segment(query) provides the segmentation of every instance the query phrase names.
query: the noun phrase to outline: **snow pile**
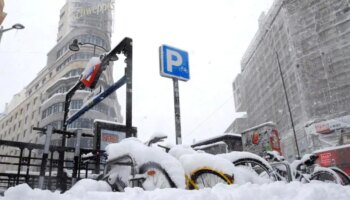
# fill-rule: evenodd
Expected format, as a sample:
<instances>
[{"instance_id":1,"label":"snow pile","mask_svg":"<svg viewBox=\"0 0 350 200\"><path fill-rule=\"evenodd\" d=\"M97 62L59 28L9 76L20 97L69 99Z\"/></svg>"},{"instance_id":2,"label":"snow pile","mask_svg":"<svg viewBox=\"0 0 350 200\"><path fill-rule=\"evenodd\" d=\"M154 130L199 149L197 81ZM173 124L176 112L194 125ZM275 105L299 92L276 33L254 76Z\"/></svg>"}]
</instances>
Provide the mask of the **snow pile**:
<instances>
[{"instance_id":1,"label":"snow pile","mask_svg":"<svg viewBox=\"0 0 350 200\"><path fill-rule=\"evenodd\" d=\"M235 168L232 163L231 163L227 160L208 153L197 153L195 154L189 154L181 156L179 159L181 163L182 164L186 174L189 175L193 173L195 171L201 168L207 168L215 170L223 173L229 175L233 175L234 173L234 168Z\"/></svg>"},{"instance_id":2,"label":"snow pile","mask_svg":"<svg viewBox=\"0 0 350 200\"><path fill-rule=\"evenodd\" d=\"M249 168L235 167L231 161L245 156L251 156L251 153L247 153L239 154L242 152L239 152L234 156L230 154L227 154L226 157L221 155L219 156L206 153L200 153L192 149L191 147L183 145L177 145L170 150L168 153L180 160L181 163L184 169L186 174L189 176L196 171L200 169L208 168L228 175L234 175L234 184L240 184L247 183L247 182L260 184L268 182L265 178L260 177L254 172ZM261 159L258 155L252 154L254 156Z\"/></svg>"},{"instance_id":3,"label":"snow pile","mask_svg":"<svg viewBox=\"0 0 350 200\"><path fill-rule=\"evenodd\" d=\"M278 200L289 200L293 199L298 200L346 200L350 199L350 188L336 184L318 182L314 182L307 184L303 184L299 182L286 183L282 182L276 182L268 184L259 185L250 183L244 184L226 185L220 184L210 189L208 188L200 190L166 189L159 189L152 191L144 191L139 188L126 188L126 191L122 193L106 192L101 191L101 183L95 181L87 182L81 184L81 186L87 184L86 189L82 190L73 189L61 195L59 192L51 192L47 190L32 189L25 184L20 185L11 188L6 191L4 197L0 197L1 200L27 200L29 199L42 200L107 200L111 199L130 200L146 200L153 199L180 200L184 199L189 200L225 200L229 199L238 200L246 200L250 199L259 200L273 199ZM97 185L93 188L93 182Z\"/></svg>"},{"instance_id":4,"label":"snow pile","mask_svg":"<svg viewBox=\"0 0 350 200\"><path fill-rule=\"evenodd\" d=\"M249 152L245 152L233 151L232 152L223 154L219 154L217 155L228 160L232 163L240 159L246 158L250 158L255 159L260 161L265 165L268 167L272 168L268 162L266 160L259 156L255 154Z\"/></svg>"},{"instance_id":5,"label":"snow pile","mask_svg":"<svg viewBox=\"0 0 350 200\"><path fill-rule=\"evenodd\" d=\"M112 160L121 156L127 155L131 155L136 162L138 166L150 162L155 162L161 165L168 173L171 179L173 180L177 187L181 188L185 188L185 174L180 162L177 159L158 148L150 147L144 145L141 141L136 138L127 138L118 143L110 144L106 147L106 151L108 155L108 161Z\"/></svg>"},{"instance_id":6,"label":"snow pile","mask_svg":"<svg viewBox=\"0 0 350 200\"><path fill-rule=\"evenodd\" d=\"M190 154L194 154L198 153L189 146L185 145L178 145L174 146L170 149L168 153L177 159L180 159L181 156Z\"/></svg>"}]
</instances>

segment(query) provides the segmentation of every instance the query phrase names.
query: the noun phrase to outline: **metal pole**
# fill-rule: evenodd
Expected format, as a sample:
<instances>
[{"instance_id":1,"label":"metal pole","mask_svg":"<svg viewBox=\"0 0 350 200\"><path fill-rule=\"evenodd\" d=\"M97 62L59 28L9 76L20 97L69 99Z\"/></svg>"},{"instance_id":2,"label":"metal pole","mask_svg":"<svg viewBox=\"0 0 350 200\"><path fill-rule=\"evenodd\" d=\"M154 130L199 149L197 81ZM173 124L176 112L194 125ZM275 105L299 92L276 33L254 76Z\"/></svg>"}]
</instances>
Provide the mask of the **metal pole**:
<instances>
[{"instance_id":1,"label":"metal pole","mask_svg":"<svg viewBox=\"0 0 350 200\"><path fill-rule=\"evenodd\" d=\"M40 172L39 183L39 187L40 189L44 189L44 181L46 165L48 157L49 149L51 141L52 131L53 133L53 128L50 124L47 129L45 144L44 149L42 160Z\"/></svg>"},{"instance_id":2,"label":"metal pole","mask_svg":"<svg viewBox=\"0 0 350 200\"><path fill-rule=\"evenodd\" d=\"M132 51L132 40L129 41L130 48L128 48L127 52L123 52L126 54L126 58L125 63L126 61L126 67L125 71L127 79L126 84L126 129L127 127L126 133L127 137L132 136L137 137L135 136L132 130L132 69L132 56L133 58Z\"/></svg>"},{"instance_id":3,"label":"metal pole","mask_svg":"<svg viewBox=\"0 0 350 200\"><path fill-rule=\"evenodd\" d=\"M31 157L32 149L29 149L28 161L27 164L26 177L26 181L25 181L29 186L29 175L30 169Z\"/></svg>"},{"instance_id":4,"label":"metal pole","mask_svg":"<svg viewBox=\"0 0 350 200\"><path fill-rule=\"evenodd\" d=\"M278 64L278 66L282 82L283 88L285 95L287 105L291 122L293 132L295 141L295 143L297 151L298 157L297 159L299 159L301 158L299 149L297 139L296 133L293 120L292 114L291 110L287 93L283 76L281 68L280 63L279 57L277 51L275 51Z\"/></svg>"},{"instance_id":5,"label":"metal pole","mask_svg":"<svg viewBox=\"0 0 350 200\"><path fill-rule=\"evenodd\" d=\"M23 148L20 148L19 162L18 167L17 176L16 181L16 185L20 184L19 183L19 180L21 168L23 153Z\"/></svg>"},{"instance_id":6,"label":"metal pole","mask_svg":"<svg viewBox=\"0 0 350 200\"><path fill-rule=\"evenodd\" d=\"M181 124L180 107L179 90L178 79L174 78L173 77L173 81L174 97L174 101L175 117L175 121L176 139L176 144L180 144L182 143L181 134Z\"/></svg>"},{"instance_id":7,"label":"metal pole","mask_svg":"<svg viewBox=\"0 0 350 200\"><path fill-rule=\"evenodd\" d=\"M2 30L4 30L2 25L0 28L0 41L1 43L1 39L4 31Z\"/></svg>"},{"instance_id":8,"label":"metal pole","mask_svg":"<svg viewBox=\"0 0 350 200\"><path fill-rule=\"evenodd\" d=\"M74 165L72 177L72 185L74 185L76 183L77 179L77 173L79 165L80 146L81 141L80 143L82 132L82 131L83 130L79 129L76 136L75 154L74 157Z\"/></svg>"},{"instance_id":9,"label":"metal pole","mask_svg":"<svg viewBox=\"0 0 350 200\"><path fill-rule=\"evenodd\" d=\"M49 176L48 179L49 177L48 184L48 189L51 190L52 180L52 169L53 161L54 151L51 151L50 160L49 172Z\"/></svg>"}]
</instances>

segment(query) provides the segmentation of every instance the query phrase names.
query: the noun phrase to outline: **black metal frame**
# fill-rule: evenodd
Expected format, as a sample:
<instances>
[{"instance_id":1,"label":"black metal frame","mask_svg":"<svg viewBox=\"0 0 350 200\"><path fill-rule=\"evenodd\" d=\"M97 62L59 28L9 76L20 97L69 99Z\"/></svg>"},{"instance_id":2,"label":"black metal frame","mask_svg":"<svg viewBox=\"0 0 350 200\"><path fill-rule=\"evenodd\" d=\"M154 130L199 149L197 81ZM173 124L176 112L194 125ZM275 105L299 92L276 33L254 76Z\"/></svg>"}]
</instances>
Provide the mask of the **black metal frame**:
<instances>
[{"instance_id":1,"label":"black metal frame","mask_svg":"<svg viewBox=\"0 0 350 200\"><path fill-rule=\"evenodd\" d=\"M97 72L96 77L93 83L92 82L91 88L94 88L102 72L105 70L112 58L115 58L116 54L120 54L123 53L126 57L125 61L126 65L125 71L125 75L108 89L97 97L92 100L89 104L81 109L74 115L71 118L67 119L69 111L69 106L72 98L75 93L78 89L84 88L84 84L80 80L67 92L65 100L64 114L63 123L63 131L67 131L67 126L86 112L101 101L123 85L126 84L126 131L127 135L133 135L132 118L132 48L132 40L133 39L126 37L112 50L106 55L101 56L100 70ZM63 173L63 168L64 152L61 152L59 156L59 166L58 177L62 177ZM61 146L64 147L66 146L66 134L62 134L62 139ZM63 186L63 180L61 180L62 184Z\"/></svg>"}]
</instances>

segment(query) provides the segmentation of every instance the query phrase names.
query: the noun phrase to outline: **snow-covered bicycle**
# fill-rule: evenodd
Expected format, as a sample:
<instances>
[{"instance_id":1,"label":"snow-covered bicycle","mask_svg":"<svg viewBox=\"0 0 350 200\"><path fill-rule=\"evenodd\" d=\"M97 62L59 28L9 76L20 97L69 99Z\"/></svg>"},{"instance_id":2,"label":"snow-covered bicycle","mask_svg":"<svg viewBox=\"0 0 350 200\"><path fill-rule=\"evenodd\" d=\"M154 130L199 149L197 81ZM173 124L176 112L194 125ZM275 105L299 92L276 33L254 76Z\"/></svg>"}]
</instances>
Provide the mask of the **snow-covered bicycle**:
<instances>
[{"instance_id":1,"label":"snow-covered bicycle","mask_svg":"<svg viewBox=\"0 0 350 200\"><path fill-rule=\"evenodd\" d=\"M108 157L102 179L106 181L111 187L113 191L123 191L127 187L141 187L146 190L150 190L166 188L199 189L201 188L212 187L219 183L226 184L233 184L235 171L233 164L222 158L216 157L210 154L193 152L189 154L178 157L172 155L171 152L176 152L176 148L171 150L169 154L157 147L152 147L151 144L159 141L159 137L150 140L144 143L135 138L127 138L116 144L111 144L105 149Z\"/></svg>"},{"instance_id":2,"label":"snow-covered bicycle","mask_svg":"<svg viewBox=\"0 0 350 200\"><path fill-rule=\"evenodd\" d=\"M293 161L290 165L288 162L284 161L283 157L280 157L273 152L266 152L266 157L271 163L274 169L279 180L284 180L288 182L296 180L301 182L308 183L311 181L316 180L324 182L337 183L337 184L348 185L350 184L350 179L348 175L339 168L333 167L328 168L319 166L316 162L318 156L314 154L308 154L304 155L302 159Z\"/></svg>"}]
</instances>

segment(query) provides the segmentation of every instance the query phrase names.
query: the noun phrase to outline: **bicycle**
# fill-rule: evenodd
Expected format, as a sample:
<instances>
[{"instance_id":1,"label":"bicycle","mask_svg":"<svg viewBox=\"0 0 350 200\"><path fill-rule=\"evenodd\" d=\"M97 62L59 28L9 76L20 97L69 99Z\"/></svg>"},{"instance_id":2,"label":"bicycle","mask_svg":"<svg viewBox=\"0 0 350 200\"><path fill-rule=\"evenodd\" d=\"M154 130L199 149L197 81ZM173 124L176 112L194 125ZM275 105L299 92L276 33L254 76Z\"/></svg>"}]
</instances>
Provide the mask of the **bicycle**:
<instances>
[{"instance_id":1,"label":"bicycle","mask_svg":"<svg viewBox=\"0 0 350 200\"><path fill-rule=\"evenodd\" d=\"M234 183L234 179L235 169L233 164L222 158L210 154L204 153L200 153L188 146L178 145L169 149L169 154L178 159L182 165L185 171L186 184L186 188L191 190L194 189L210 188L214 186L219 183L230 185Z\"/></svg>"},{"instance_id":2,"label":"bicycle","mask_svg":"<svg viewBox=\"0 0 350 200\"><path fill-rule=\"evenodd\" d=\"M288 182L296 180L304 183L308 183L314 180L316 180L324 182L328 182L345 185L350 185L350 179L348 175L340 169L334 167L328 168L319 166L316 162L318 156L314 154L308 154L304 155L302 159L296 160L290 164L287 162L276 157L276 155L271 152L266 152L266 157L271 163L275 171L278 176L278 180L284 180ZM285 167L286 170L281 169L281 165Z\"/></svg>"},{"instance_id":3,"label":"bicycle","mask_svg":"<svg viewBox=\"0 0 350 200\"><path fill-rule=\"evenodd\" d=\"M254 173L258 175L261 178L263 178L268 182L279 180L273 168L266 160L259 156L255 154L248 152L243 152L234 151L232 152L218 155L228 160L232 163L237 167L242 167L249 170Z\"/></svg>"},{"instance_id":4,"label":"bicycle","mask_svg":"<svg viewBox=\"0 0 350 200\"><path fill-rule=\"evenodd\" d=\"M153 148L143 144L143 143L135 138L127 138L118 143L107 146L106 150L108 157L105 168L103 178L111 187L113 191L124 191L124 187L141 187L147 190L152 190L158 188L160 189L165 188L185 188L185 174L179 161L159 149Z\"/></svg>"}]
</instances>

